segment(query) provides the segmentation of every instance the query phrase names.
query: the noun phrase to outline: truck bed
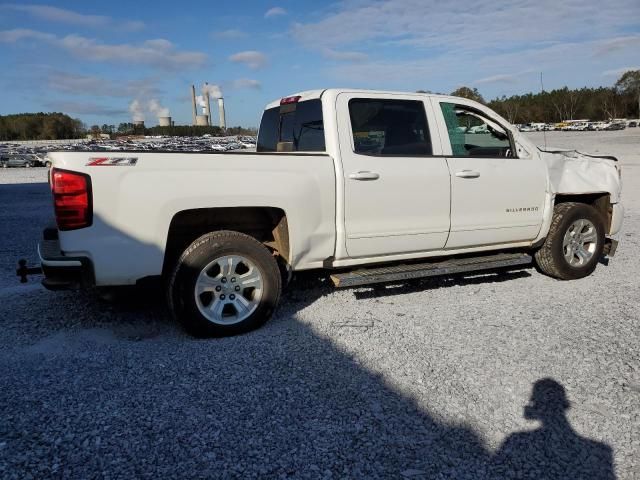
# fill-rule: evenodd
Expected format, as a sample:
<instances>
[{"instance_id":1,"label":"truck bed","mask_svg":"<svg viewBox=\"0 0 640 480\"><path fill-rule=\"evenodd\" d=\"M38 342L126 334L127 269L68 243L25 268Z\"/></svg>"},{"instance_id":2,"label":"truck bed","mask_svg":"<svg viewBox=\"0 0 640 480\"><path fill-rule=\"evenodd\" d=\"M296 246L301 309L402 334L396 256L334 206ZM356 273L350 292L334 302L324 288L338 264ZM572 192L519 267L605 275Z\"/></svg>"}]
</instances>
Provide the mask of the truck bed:
<instances>
[{"instance_id":1,"label":"truck bed","mask_svg":"<svg viewBox=\"0 0 640 480\"><path fill-rule=\"evenodd\" d=\"M92 260L100 284L132 284L142 277L159 275L162 269L168 231L173 217L181 211L227 207L269 207L283 210L288 218L291 256L291 265L296 269L321 268L323 260L333 254L335 239L335 174L333 160L329 155L300 153L282 154L233 152L205 153L120 151L116 152L74 152L62 151L50 153L54 168L84 173L91 177L93 212L93 224L88 228L60 233L60 247L67 256L86 255ZM119 159L136 159L125 162ZM111 159L101 163L100 159Z\"/></svg>"}]
</instances>

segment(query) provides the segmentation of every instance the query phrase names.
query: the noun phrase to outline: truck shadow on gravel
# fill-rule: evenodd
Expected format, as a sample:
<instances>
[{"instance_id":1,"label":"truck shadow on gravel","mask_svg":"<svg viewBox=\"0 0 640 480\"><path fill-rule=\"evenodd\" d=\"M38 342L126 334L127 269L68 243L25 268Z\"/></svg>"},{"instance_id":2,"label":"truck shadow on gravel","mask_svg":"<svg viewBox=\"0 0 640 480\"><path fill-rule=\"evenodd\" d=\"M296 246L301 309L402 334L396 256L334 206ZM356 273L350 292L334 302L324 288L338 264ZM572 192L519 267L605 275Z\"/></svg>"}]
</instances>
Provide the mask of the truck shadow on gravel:
<instances>
[{"instance_id":1,"label":"truck shadow on gravel","mask_svg":"<svg viewBox=\"0 0 640 480\"><path fill-rule=\"evenodd\" d=\"M408 396L392 386L387 377L364 366L359 359L317 332L285 307L265 328L238 337L198 341L183 334L152 302L106 304L91 295L58 296L28 294L0 306L0 318L4 318L5 343L29 331L42 333L35 324L44 321L32 308L55 309L62 312L48 335L25 347L13 349L10 355L0 355L4 383L0 393L0 478L93 477L107 471L112 477L321 478L348 478L613 479L612 448L578 435L564 415L570 406L563 386L549 378L534 383L530 400L524 410L524 418L541 423L538 429L511 434L494 454L474 426L445 419L429 410L429 398Z\"/></svg>"}]
</instances>

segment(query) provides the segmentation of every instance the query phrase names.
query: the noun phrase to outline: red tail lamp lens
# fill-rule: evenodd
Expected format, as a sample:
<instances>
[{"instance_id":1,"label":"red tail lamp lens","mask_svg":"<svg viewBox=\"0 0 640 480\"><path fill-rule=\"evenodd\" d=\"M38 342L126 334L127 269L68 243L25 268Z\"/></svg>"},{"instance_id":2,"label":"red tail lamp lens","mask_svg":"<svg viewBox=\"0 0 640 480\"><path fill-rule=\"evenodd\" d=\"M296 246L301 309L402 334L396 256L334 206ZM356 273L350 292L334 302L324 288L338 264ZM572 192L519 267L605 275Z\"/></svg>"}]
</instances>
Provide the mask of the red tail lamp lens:
<instances>
[{"instance_id":1,"label":"red tail lamp lens","mask_svg":"<svg viewBox=\"0 0 640 480\"><path fill-rule=\"evenodd\" d=\"M76 172L71 172L57 169L53 169L51 176L52 190L54 201L54 209L58 227L61 231L78 229L90 226L92 222L91 181L88 175Z\"/></svg>"}]
</instances>

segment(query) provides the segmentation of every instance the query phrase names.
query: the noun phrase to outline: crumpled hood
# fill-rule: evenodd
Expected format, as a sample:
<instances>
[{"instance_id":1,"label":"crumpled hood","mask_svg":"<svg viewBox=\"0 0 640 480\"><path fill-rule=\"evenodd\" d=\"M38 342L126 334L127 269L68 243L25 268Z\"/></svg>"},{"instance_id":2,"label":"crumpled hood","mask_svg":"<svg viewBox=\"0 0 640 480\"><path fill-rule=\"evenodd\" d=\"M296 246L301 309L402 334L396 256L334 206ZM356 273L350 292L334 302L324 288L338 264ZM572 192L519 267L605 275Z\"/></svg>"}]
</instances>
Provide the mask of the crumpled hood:
<instances>
[{"instance_id":1,"label":"crumpled hood","mask_svg":"<svg viewBox=\"0 0 640 480\"><path fill-rule=\"evenodd\" d=\"M541 158L547 163L548 167L550 186L553 193L566 194L578 194L583 193L606 192L610 193L612 203L617 203L620 198L622 185L618 171L620 167L615 157L594 155L579 152L575 150L568 150L538 147Z\"/></svg>"}]
</instances>

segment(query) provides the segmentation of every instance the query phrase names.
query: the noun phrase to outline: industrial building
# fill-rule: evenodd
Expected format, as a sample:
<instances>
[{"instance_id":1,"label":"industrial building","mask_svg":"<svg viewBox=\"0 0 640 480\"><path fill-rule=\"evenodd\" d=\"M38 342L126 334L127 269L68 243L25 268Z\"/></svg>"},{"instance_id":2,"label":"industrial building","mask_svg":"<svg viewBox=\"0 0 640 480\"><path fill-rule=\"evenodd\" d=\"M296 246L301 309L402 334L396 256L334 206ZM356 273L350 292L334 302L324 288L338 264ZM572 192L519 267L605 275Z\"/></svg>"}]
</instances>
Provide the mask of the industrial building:
<instances>
[{"instance_id":1,"label":"industrial building","mask_svg":"<svg viewBox=\"0 0 640 480\"><path fill-rule=\"evenodd\" d=\"M203 88L203 101L201 105L202 109L202 113L198 113L198 102L196 98L195 84L191 86L192 116L192 125L197 126L213 126L213 116L211 110L211 101L208 87L208 83L205 83L205 88ZM217 98L218 110L219 125L223 130L226 129L226 121L224 101L223 97Z\"/></svg>"}]
</instances>

